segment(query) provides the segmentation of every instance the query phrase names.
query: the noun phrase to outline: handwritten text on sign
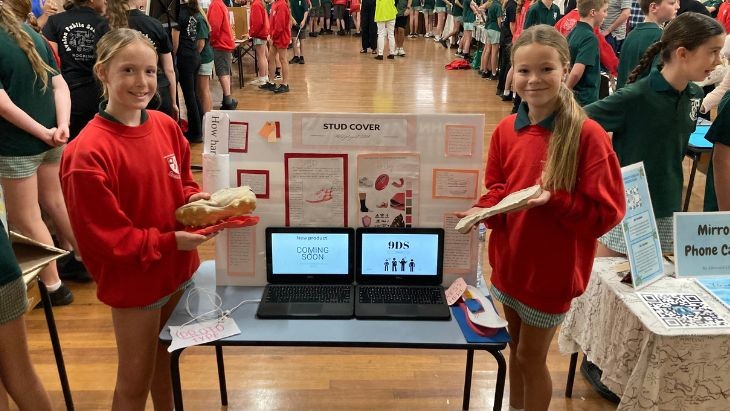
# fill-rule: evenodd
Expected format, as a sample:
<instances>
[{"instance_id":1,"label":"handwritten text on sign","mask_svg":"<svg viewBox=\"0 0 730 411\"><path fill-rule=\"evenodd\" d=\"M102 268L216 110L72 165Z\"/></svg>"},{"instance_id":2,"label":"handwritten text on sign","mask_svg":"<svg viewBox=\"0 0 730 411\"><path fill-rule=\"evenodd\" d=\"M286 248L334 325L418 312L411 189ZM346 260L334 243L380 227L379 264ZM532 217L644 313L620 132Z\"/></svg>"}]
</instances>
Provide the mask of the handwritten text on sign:
<instances>
[{"instance_id":1,"label":"handwritten text on sign","mask_svg":"<svg viewBox=\"0 0 730 411\"><path fill-rule=\"evenodd\" d=\"M184 326L169 326L172 339L171 345L168 348L168 352L195 345L203 344L225 338L234 335L240 334L240 330L233 319L228 317L223 320L216 319Z\"/></svg>"}]
</instances>

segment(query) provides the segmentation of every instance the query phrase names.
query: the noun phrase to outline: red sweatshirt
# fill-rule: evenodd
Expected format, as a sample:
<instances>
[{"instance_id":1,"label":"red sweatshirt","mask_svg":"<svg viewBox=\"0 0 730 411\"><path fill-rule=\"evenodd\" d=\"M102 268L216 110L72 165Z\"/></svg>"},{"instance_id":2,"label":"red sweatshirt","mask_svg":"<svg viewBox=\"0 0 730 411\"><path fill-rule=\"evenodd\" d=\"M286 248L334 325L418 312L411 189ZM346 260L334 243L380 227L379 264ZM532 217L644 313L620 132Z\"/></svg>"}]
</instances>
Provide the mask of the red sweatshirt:
<instances>
[{"instance_id":1,"label":"red sweatshirt","mask_svg":"<svg viewBox=\"0 0 730 411\"><path fill-rule=\"evenodd\" d=\"M494 216L485 222L492 230L489 240L489 259L493 270L491 280L495 287L528 306L544 312L557 314L567 312L572 299L583 293L591 274L597 239L621 221L625 211L625 201L620 167L606 132L594 120L585 120L580 137L578 178L573 192L553 191L547 204L526 210ZM486 170L485 183L488 191L475 206L486 207L493 206L508 194L533 185L540 179L551 132L539 125L528 125L517 131L515 125L516 114L502 120L492 135Z\"/></svg>"},{"instance_id":2,"label":"red sweatshirt","mask_svg":"<svg viewBox=\"0 0 730 411\"><path fill-rule=\"evenodd\" d=\"M210 24L210 44L213 49L231 52L235 49L235 45L229 18L229 12L222 0L212 0L207 12L207 18Z\"/></svg>"},{"instance_id":3,"label":"red sweatshirt","mask_svg":"<svg viewBox=\"0 0 730 411\"><path fill-rule=\"evenodd\" d=\"M130 127L96 116L66 148L62 157L60 174L63 192L73 230L86 267L97 283L97 297L104 303L116 308L137 307L148 305L173 292L193 275L199 264L197 251L178 251L174 232L183 228L175 219L174 212L176 208L186 203L190 196L200 191L190 172L190 152L188 144L174 120L162 113L150 110L148 121L137 127Z\"/></svg>"},{"instance_id":4,"label":"red sweatshirt","mask_svg":"<svg viewBox=\"0 0 730 411\"><path fill-rule=\"evenodd\" d=\"M724 27L726 32L730 33L730 4L724 1L723 1L718 10L718 13L716 18Z\"/></svg>"},{"instance_id":5,"label":"red sweatshirt","mask_svg":"<svg viewBox=\"0 0 730 411\"><path fill-rule=\"evenodd\" d=\"M286 49L289 45L291 41L291 13L288 4L285 0L276 0L271 7L270 14L270 33L274 46L279 49Z\"/></svg>"},{"instance_id":6,"label":"red sweatshirt","mask_svg":"<svg viewBox=\"0 0 730 411\"><path fill-rule=\"evenodd\" d=\"M269 37L269 19L261 0L254 0L250 9L250 19L249 36L256 39L265 40Z\"/></svg>"}]
</instances>

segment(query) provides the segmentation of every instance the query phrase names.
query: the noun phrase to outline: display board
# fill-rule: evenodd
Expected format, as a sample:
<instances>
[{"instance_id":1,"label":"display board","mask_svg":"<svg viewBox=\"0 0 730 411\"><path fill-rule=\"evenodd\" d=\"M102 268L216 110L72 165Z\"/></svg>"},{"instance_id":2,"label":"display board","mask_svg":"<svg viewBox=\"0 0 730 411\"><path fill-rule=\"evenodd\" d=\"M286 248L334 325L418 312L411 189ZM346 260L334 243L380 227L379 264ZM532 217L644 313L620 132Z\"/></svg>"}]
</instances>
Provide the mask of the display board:
<instances>
[{"instance_id":1,"label":"display board","mask_svg":"<svg viewBox=\"0 0 730 411\"><path fill-rule=\"evenodd\" d=\"M220 188L247 185L257 194L257 208L255 212L261 219L258 226L227 230L216 238L216 271L218 285L263 285L266 281L265 242L264 231L267 226L442 227L446 230L444 260L444 284L450 284L455 278L464 277L468 283L475 283L478 245L476 232L461 234L454 229L459 219L452 213L469 209L479 196L483 182L483 148L484 116L472 114L437 115L265 112L242 111L211 111L204 120L203 189L211 192Z\"/></svg>"}]
</instances>

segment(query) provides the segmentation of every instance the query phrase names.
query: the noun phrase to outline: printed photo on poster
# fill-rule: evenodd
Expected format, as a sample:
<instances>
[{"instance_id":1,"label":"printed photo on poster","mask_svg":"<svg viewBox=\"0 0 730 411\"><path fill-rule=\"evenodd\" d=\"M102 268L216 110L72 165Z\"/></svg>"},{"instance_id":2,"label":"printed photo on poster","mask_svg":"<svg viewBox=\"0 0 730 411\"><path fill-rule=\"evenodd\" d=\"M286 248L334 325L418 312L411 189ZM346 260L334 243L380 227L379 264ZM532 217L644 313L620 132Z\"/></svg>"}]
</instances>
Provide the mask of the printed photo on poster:
<instances>
[{"instance_id":1,"label":"printed photo on poster","mask_svg":"<svg viewBox=\"0 0 730 411\"><path fill-rule=\"evenodd\" d=\"M477 259L476 252L476 242L473 232L462 234L454 228L459 221L460 218L451 213L445 213L443 219L443 228L445 232L443 269L445 274L463 274L475 272Z\"/></svg>"},{"instance_id":2,"label":"printed photo on poster","mask_svg":"<svg viewBox=\"0 0 730 411\"><path fill-rule=\"evenodd\" d=\"M347 186L348 170L348 159L347 154L326 154L286 153L284 157L285 161L285 184L286 226L348 226L347 204L348 192Z\"/></svg>"},{"instance_id":3,"label":"printed photo on poster","mask_svg":"<svg viewBox=\"0 0 730 411\"><path fill-rule=\"evenodd\" d=\"M445 156L458 156L469 157L473 155L476 135L476 129L474 126L466 125L445 125Z\"/></svg>"},{"instance_id":4,"label":"printed photo on poster","mask_svg":"<svg viewBox=\"0 0 730 411\"><path fill-rule=\"evenodd\" d=\"M249 186L255 194L257 198L268 199L270 195L270 189L269 178L270 174L269 170L253 170L239 169L237 172L237 186Z\"/></svg>"},{"instance_id":5,"label":"printed photo on poster","mask_svg":"<svg viewBox=\"0 0 730 411\"><path fill-rule=\"evenodd\" d=\"M227 249L228 261L228 268L227 273L231 276L245 276L243 277L255 276L256 244L256 226L252 226L242 228L225 230L227 237L228 251Z\"/></svg>"},{"instance_id":6,"label":"printed photo on poster","mask_svg":"<svg viewBox=\"0 0 730 411\"><path fill-rule=\"evenodd\" d=\"M238 153L248 153L248 122L241 122L231 121L229 125L229 152Z\"/></svg>"},{"instance_id":7,"label":"printed photo on poster","mask_svg":"<svg viewBox=\"0 0 730 411\"><path fill-rule=\"evenodd\" d=\"M359 217L357 225L364 227L411 227L418 224L418 214L420 171L420 156L415 153L381 153L377 154L362 154L357 156L357 183L359 207Z\"/></svg>"},{"instance_id":8,"label":"printed photo on poster","mask_svg":"<svg viewBox=\"0 0 730 411\"><path fill-rule=\"evenodd\" d=\"M432 198L448 198L471 199L476 199L478 194L479 180L479 170L438 169L433 169L433 177Z\"/></svg>"}]
</instances>

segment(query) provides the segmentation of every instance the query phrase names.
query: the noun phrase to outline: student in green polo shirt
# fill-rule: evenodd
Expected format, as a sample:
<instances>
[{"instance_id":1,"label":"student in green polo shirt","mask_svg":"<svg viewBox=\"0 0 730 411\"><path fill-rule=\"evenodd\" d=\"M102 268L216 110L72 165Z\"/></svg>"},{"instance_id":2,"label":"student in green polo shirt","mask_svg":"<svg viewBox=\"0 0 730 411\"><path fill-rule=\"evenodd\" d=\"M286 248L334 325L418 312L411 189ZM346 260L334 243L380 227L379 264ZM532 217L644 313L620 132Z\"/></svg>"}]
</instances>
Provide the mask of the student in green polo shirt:
<instances>
[{"instance_id":1,"label":"student in green polo shirt","mask_svg":"<svg viewBox=\"0 0 730 411\"><path fill-rule=\"evenodd\" d=\"M629 77L629 84L615 93L584 108L589 116L599 122L606 131L613 132L612 144L622 166L628 165L643 161L646 173L661 244L664 252L673 252L673 213L681 210L683 179L682 161L688 145L689 136L695 129L697 116L703 94L701 88L691 82L703 80L719 62L719 54L724 42L724 29L718 22L710 17L696 13L684 13L670 22L664 30L661 41L649 47L640 64ZM620 225L600 239L598 256L606 256L626 254L626 247ZM655 69L646 77L635 82L636 76L648 67L656 54L661 56L663 66L660 71Z\"/></svg>"},{"instance_id":2,"label":"student in green polo shirt","mask_svg":"<svg viewBox=\"0 0 730 411\"><path fill-rule=\"evenodd\" d=\"M447 48L450 46L446 43L449 39L456 40L458 37L459 32L461 28L461 24L463 20L463 13L462 2L459 0L444 0L445 4L450 7L449 13L452 17L453 21L452 28L450 32L442 37L442 38L439 42L442 46ZM452 47L455 41L451 41ZM459 49L458 52L462 52Z\"/></svg>"},{"instance_id":3,"label":"student in green polo shirt","mask_svg":"<svg viewBox=\"0 0 730 411\"><path fill-rule=\"evenodd\" d=\"M730 104L730 93L726 93L719 104L717 116L712 124L705 137L709 141L713 143L713 152L708 169L704 197L704 204L703 211L707 212L716 211L730 211Z\"/></svg>"},{"instance_id":4,"label":"student in green polo shirt","mask_svg":"<svg viewBox=\"0 0 730 411\"><path fill-rule=\"evenodd\" d=\"M616 89L619 89L625 85L629 74L639 63L639 61L649 46L660 40L662 33L661 27L675 16L676 12L679 8L679 0L639 0L640 7L645 16L645 21L636 25L636 27L627 35L622 46L618 70ZM649 70L646 70L638 76L642 78L649 74ZM659 59L655 59L652 65L653 68L658 64Z\"/></svg>"},{"instance_id":5,"label":"student in green polo shirt","mask_svg":"<svg viewBox=\"0 0 730 411\"><path fill-rule=\"evenodd\" d=\"M528 9L523 28L526 29L534 25L541 24L548 24L546 25L554 26L561 16L559 7L553 3L553 0L539 0Z\"/></svg>"},{"instance_id":6,"label":"student in green polo shirt","mask_svg":"<svg viewBox=\"0 0 730 411\"><path fill-rule=\"evenodd\" d=\"M305 64L305 61L302 50L302 45L305 35L305 30L310 8L308 0L289 0L292 23L291 34L294 56L289 62L289 64Z\"/></svg>"},{"instance_id":7,"label":"student in green polo shirt","mask_svg":"<svg viewBox=\"0 0 730 411\"><path fill-rule=\"evenodd\" d=\"M482 10L486 10L485 26L486 30L486 38L482 55L481 67L482 71L482 77L494 80L498 80L498 65L501 33L500 28L502 21L503 9L500 0L488 0L479 7Z\"/></svg>"},{"instance_id":8,"label":"student in green polo shirt","mask_svg":"<svg viewBox=\"0 0 730 411\"><path fill-rule=\"evenodd\" d=\"M577 7L580 18L575 27L567 36L571 57L571 69L566 84L568 88L573 90L575 98L582 107L598 100L600 84L600 70L599 43L594 31L596 27L600 25L606 16L608 5L606 0L578 0Z\"/></svg>"},{"instance_id":9,"label":"student in green polo shirt","mask_svg":"<svg viewBox=\"0 0 730 411\"><path fill-rule=\"evenodd\" d=\"M461 1L463 9L462 13L464 30L459 49L456 53L457 57L461 57L469 61L471 57L469 54L472 38L475 27L476 16L474 10L475 9L474 0L463 0Z\"/></svg>"}]
</instances>

